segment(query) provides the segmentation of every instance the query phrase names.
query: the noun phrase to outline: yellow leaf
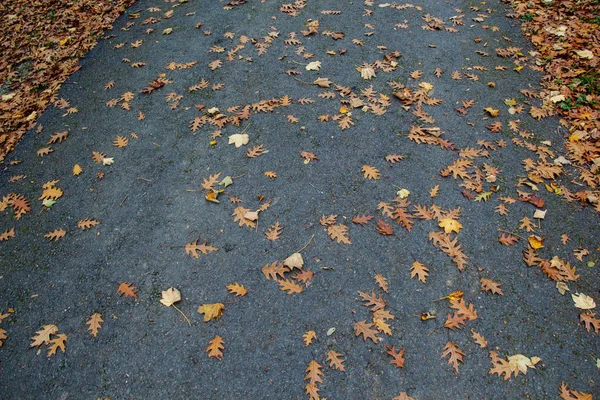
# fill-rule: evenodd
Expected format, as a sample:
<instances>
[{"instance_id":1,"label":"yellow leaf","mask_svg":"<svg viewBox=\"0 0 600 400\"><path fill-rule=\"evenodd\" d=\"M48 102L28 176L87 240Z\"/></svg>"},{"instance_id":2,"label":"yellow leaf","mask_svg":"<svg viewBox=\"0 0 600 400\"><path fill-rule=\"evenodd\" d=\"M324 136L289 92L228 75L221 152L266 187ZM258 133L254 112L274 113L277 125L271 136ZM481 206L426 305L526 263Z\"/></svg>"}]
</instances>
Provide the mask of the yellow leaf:
<instances>
[{"instance_id":1,"label":"yellow leaf","mask_svg":"<svg viewBox=\"0 0 600 400\"><path fill-rule=\"evenodd\" d=\"M532 235L528 237L528 241L530 245L533 249L537 249L545 247L543 245L544 239L540 237L535 235Z\"/></svg>"},{"instance_id":2,"label":"yellow leaf","mask_svg":"<svg viewBox=\"0 0 600 400\"><path fill-rule=\"evenodd\" d=\"M397 194L401 199L407 198L410 194L410 192L406 189L402 189L398 191Z\"/></svg>"},{"instance_id":3,"label":"yellow leaf","mask_svg":"<svg viewBox=\"0 0 600 400\"><path fill-rule=\"evenodd\" d=\"M491 107L487 107L483 109L492 117L496 117L499 115L499 111L500 110L494 109Z\"/></svg>"},{"instance_id":4,"label":"yellow leaf","mask_svg":"<svg viewBox=\"0 0 600 400\"><path fill-rule=\"evenodd\" d=\"M213 319L218 320L222 315L222 310L226 308L223 303L216 303L212 304L205 304L200 306L197 311L201 314L204 314L204 322L207 322Z\"/></svg>"},{"instance_id":5,"label":"yellow leaf","mask_svg":"<svg viewBox=\"0 0 600 400\"><path fill-rule=\"evenodd\" d=\"M451 218L442 218L439 223L439 227L444 228L445 233L450 233L453 231L457 233L459 233L462 227L461 223Z\"/></svg>"},{"instance_id":6,"label":"yellow leaf","mask_svg":"<svg viewBox=\"0 0 600 400\"><path fill-rule=\"evenodd\" d=\"M79 176L83 171L81 167L79 164L75 164L73 168L72 173L75 176Z\"/></svg>"}]
</instances>

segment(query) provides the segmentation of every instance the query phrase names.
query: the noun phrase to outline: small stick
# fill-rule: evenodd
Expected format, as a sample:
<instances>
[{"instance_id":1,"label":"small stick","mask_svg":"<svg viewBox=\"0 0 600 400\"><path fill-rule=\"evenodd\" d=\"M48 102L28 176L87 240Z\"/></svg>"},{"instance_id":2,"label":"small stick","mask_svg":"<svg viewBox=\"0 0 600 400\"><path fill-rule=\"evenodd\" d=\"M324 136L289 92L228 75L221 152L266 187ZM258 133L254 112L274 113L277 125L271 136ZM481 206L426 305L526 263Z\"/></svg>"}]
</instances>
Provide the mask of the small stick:
<instances>
[{"instance_id":1,"label":"small stick","mask_svg":"<svg viewBox=\"0 0 600 400\"><path fill-rule=\"evenodd\" d=\"M119 206L122 206L127 199L128 197L128 195L125 196L125 197L121 202Z\"/></svg>"},{"instance_id":2,"label":"small stick","mask_svg":"<svg viewBox=\"0 0 600 400\"><path fill-rule=\"evenodd\" d=\"M138 177L137 180L142 180L148 182L152 182L152 180L140 177Z\"/></svg>"}]
</instances>

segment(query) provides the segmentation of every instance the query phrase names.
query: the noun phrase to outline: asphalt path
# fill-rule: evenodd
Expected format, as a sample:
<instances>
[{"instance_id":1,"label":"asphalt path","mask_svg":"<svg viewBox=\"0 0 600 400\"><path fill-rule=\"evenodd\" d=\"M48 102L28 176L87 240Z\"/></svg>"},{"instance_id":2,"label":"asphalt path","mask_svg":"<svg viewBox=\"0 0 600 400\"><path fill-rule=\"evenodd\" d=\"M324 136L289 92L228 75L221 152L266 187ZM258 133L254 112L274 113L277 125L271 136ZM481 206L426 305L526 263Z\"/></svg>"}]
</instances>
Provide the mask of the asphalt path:
<instances>
[{"instance_id":1,"label":"asphalt path","mask_svg":"<svg viewBox=\"0 0 600 400\"><path fill-rule=\"evenodd\" d=\"M0 312L8 314L0 324L6 336L0 349L0 397L4 399L137 399L141 398L270 399L308 398L306 385L315 385L322 399L391 399L403 392L416 399L557 399L562 381L574 390L598 395L599 339L578 320L585 311L575 307L570 293L584 293L599 302L597 213L546 189L551 183L577 191L575 168L566 164L558 180L528 181L527 160L553 162L563 154L564 129L556 118L534 119L527 111L542 102L525 94L539 91L541 74L535 70L535 55L505 3L419 0L413 3L310 1L287 4L280 1L217 2L140 0L133 5L80 63L81 67L62 88L58 97L70 102L50 107L7 160L0 173L0 196L26 197L32 208L18 218L9 203L0 215L0 233L14 229L14 236L0 243ZM566 282L570 291L561 296L554 282L537 266L527 266L522 258L532 234L545 239L538 257L575 266L578 279ZM384 320L374 340L357 336L356 323L373 323L374 316L357 292L380 295L393 319ZM454 330L444 326L454 310L441 298L459 289L478 315ZM445 232L439 224L446 217L463 226L448 234L468 259L461 265L435 246L429 235ZM261 271L265 265L276 265L301 249L304 266L275 276L303 292L289 294ZM508 378L490 372L495 353L500 359L522 354L536 365ZM35 333L50 323L67 336L65 350L48 357L48 343L31 347ZM205 322L198 309L202 304L223 303L222 317ZM442 355L449 341L464 353L457 372ZM171 287L180 290L179 310L160 304L161 293ZM54 181L63 194L43 206L44 184ZM207 346L218 335L224 340L223 358L208 357ZM391 364L387 345L405 349L403 369ZM442 172L458 160L469 160L466 177ZM397 214L385 214L382 202L412 214L408 228ZM345 372L330 367L327 352L343 353ZM410 275L416 261L430 270L425 284ZM482 277L501 284L502 296L481 290ZM219 250L186 254L186 243L205 243ZM94 338L85 322L97 312L104 321ZM304 379L313 360L323 367L321 379ZM542 207L519 199L519 190L544 199ZM136 299L116 292L123 281L136 287ZM245 296L233 296L225 286L238 282L248 290ZM277 240L269 240L264 233L278 222L283 228ZM328 234L344 225L349 233L339 243ZM497 241L502 234L513 234L518 241L509 247ZM238 147L229 143L233 135L247 135L248 143ZM364 177L364 166L378 170L378 180ZM363 226L351 221L362 214L375 217ZM532 220L534 233L520 228L524 216ZM489 342L484 349L473 340L473 330ZM428 219L416 216L414 205L426 206ZM100 222L86 230L77 225L85 218ZM54 240L43 236L59 228L67 234ZM317 337L307 346L301 336L313 330ZM374 280L379 273L387 280L387 293ZM48 144L56 133L67 131L68 138ZM220 172L210 190L202 182ZM590 253L577 259L573 251L586 248ZM312 279L297 278L300 272L312 271ZM403 156L394 163L385 160L389 154ZM499 121L503 125L494 132L487 127ZM547 210L543 219L532 216L538 210ZM496 49L507 49L508 57L500 57ZM50 147L52 152L39 156L39 150ZM218 184L229 175L232 185ZM423 312L437 317L423 321Z\"/></svg>"}]
</instances>

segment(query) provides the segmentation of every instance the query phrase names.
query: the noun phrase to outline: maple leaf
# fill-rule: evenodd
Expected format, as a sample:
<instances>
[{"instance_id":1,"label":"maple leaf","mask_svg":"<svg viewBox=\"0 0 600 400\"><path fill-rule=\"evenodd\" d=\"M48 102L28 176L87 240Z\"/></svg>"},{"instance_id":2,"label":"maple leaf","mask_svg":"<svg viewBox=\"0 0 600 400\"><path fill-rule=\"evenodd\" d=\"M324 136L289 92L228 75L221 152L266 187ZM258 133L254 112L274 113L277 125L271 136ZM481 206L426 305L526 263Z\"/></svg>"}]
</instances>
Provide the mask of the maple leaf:
<instances>
[{"instance_id":1,"label":"maple leaf","mask_svg":"<svg viewBox=\"0 0 600 400\"><path fill-rule=\"evenodd\" d=\"M101 323L104 322L102 318L100 313L94 313L86 323L86 325L89 325L88 331L89 330L91 335L95 337L97 337L98 332L101 327Z\"/></svg>"},{"instance_id":2,"label":"maple leaf","mask_svg":"<svg viewBox=\"0 0 600 400\"><path fill-rule=\"evenodd\" d=\"M585 327L588 332L590 332L591 328L593 327L596 334L600 333L600 319L596 318L595 317L596 313L581 313L579 317L580 323L584 323Z\"/></svg>"},{"instance_id":3,"label":"maple leaf","mask_svg":"<svg viewBox=\"0 0 600 400\"><path fill-rule=\"evenodd\" d=\"M44 237L51 241L56 241L66 235L66 231L65 231L61 228L52 231L45 234L44 233Z\"/></svg>"},{"instance_id":4,"label":"maple leaf","mask_svg":"<svg viewBox=\"0 0 600 400\"><path fill-rule=\"evenodd\" d=\"M13 228L5 230L4 232L0 234L0 241L6 241L10 239L8 238L13 238L15 237L15 233L14 226Z\"/></svg>"},{"instance_id":5,"label":"maple leaf","mask_svg":"<svg viewBox=\"0 0 600 400\"><path fill-rule=\"evenodd\" d=\"M243 133L245 134L234 134L229 136L228 140L228 144L234 144L237 149L243 145L245 145L249 142L249 138L248 134Z\"/></svg>"},{"instance_id":6,"label":"maple leaf","mask_svg":"<svg viewBox=\"0 0 600 400\"><path fill-rule=\"evenodd\" d=\"M487 347L488 343L482 335L475 331L476 330L471 329L471 334L476 344L483 348Z\"/></svg>"},{"instance_id":7,"label":"maple leaf","mask_svg":"<svg viewBox=\"0 0 600 400\"><path fill-rule=\"evenodd\" d=\"M309 346L316 337L316 333L314 330L310 330L303 334L302 336L305 346Z\"/></svg>"},{"instance_id":8,"label":"maple leaf","mask_svg":"<svg viewBox=\"0 0 600 400\"><path fill-rule=\"evenodd\" d=\"M31 338L33 340L29 347L38 347L44 344L49 344L51 339L50 340L50 336L57 333L58 329L56 325L52 324L42 326L42 330L36 331L36 335Z\"/></svg>"},{"instance_id":9,"label":"maple leaf","mask_svg":"<svg viewBox=\"0 0 600 400\"><path fill-rule=\"evenodd\" d=\"M99 221L90 218L86 218L79 221L78 221L77 225L79 229L85 230L90 229L101 223Z\"/></svg>"},{"instance_id":10,"label":"maple leaf","mask_svg":"<svg viewBox=\"0 0 600 400\"><path fill-rule=\"evenodd\" d=\"M219 249L211 245L208 245L208 239L202 243L198 245L199 237L194 241L186 244L185 249L186 254L194 258L198 259L199 257L198 251L205 255L206 255L210 252L218 251Z\"/></svg>"},{"instance_id":11,"label":"maple leaf","mask_svg":"<svg viewBox=\"0 0 600 400\"><path fill-rule=\"evenodd\" d=\"M394 365L398 368L404 368L405 360L404 358L405 348L403 348L397 351L395 346L390 347L386 345L385 344L385 349L386 347L387 351L386 353L392 357L390 364Z\"/></svg>"},{"instance_id":12,"label":"maple leaf","mask_svg":"<svg viewBox=\"0 0 600 400\"><path fill-rule=\"evenodd\" d=\"M59 348L61 349L63 353L66 351L66 345L65 343L67 339L67 335L65 334L57 334L56 338L50 340L48 350L47 357L51 357L51 356L56 354L56 353Z\"/></svg>"},{"instance_id":13,"label":"maple leaf","mask_svg":"<svg viewBox=\"0 0 600 400\"><path fill-rule=\"evenodd\" d=\"M454 232L459 233L462 227L461 223L451 218L443 218L439 220L439 227L444 228L445 233L450 233L454 231Z\"/></svg>"},{"instance_id":14,"label":"maple leaf","mask_svg":"<svg viewBox=\"0 0 600 400\"><path fill-rule=\"evenodd\" d=\"M386 293L388 293L388 284L387 280L384 276L380 274L376 274L374 278L379 287Z\"/></svg>"},{"instance_id":15,"label":"maple leaf","mask_svg":"<svg viewBox=\"0 0 600 400\"><path fill-rule=\"evenodd\" d=\"M346 225L339 224L337 225L331 225L327 227L327 232L331 239L337 241L337 243L342 243L347 245L352 244L348 236L349 234Z\"/></svg>"},{"instance_id":16,"label":"maple leaf","mask_svg":"<svg viewBox=\"0 0 600 400\"><path fill-rule=\"evenodd\" d=\"M227 287L225 288L237 297L240 296L244 296L248 293L247 292L246 288L242 285L236 282L236 283L225 286Z\"/></svg>"},{"instance_id":17,"label":"maple leaf","mask_svg":"<svg viewBox=\"0 0 600 400\"><path fill-rule=\"evenodd\" d=\"M585 393L577 391L571 389L562 381L559 390L559 395L562 400L593 400L592 394Z\"/></svg>"},{"instance_id":18,"label":"maple leaf","mask_svg":"<svg viewBox=\"0 0 600 400\"><path fill-rule=\"evenodd\" d=\"M212 304L204 304L199 307L197 311L201 314L204 314L204 322L207 322L213 319L218 320L222 316L222 312L225 308L225 305L222 303L214 303Z\"/></svg>"},{"instance_id":19,"label":"maple leaf","mask_svg":"<svg viewBox=\"0 0 600 400\"><path fill-rule=\"evenodd\" d=\"M416 276L420 282L421 282L425 284L426 283L426 279L429 274L429 269L425 267L425 265L417 261L414 261L410 269L411 273L410 278L412 279Z\"/></svg>"},{"instance_id":20,"label":"maple leaf","mask_svg":"<svg viewBox=\"0 0 600 400\"><path fill-rule=\"evenodd\" d=\"M128 297L137 298L136 292L137 288L132 284L124 282L121 282L119 286L117 292L120 296L125 295L125 297Z\"/></svg>"},{"instance_id":21,"label":"maple leaf","mask_svg":"<svg viewBox=\"0 0 600 400\"><path fill-rule=\"evenodd\" d=\"M297 294L301 293L303 290L301 286L297 284L290 280L284 279L277 281L280 286L280 290L285 291L288 295Z\"/></svg>"},{"instance_id":22,"label":"maple leaf","mask_svg":"<svg viewBox=\"0 0 600 400\"><path fill-rule=\"evenodd\" d=\"M482 278L480 279L481 285L481 291L488 291L492 293L492 294L503 295L503 292L498 283L486 278Z\"/></svg>"},{"instance_id":23,"label":"maple leaf","mask_svg":"<svg viewBox=\"0 0 600 400\"><path fill-rule=\"evenodd\" d=\"M75 176L79 176L83 171L83 169L77 164L75 164L72 170L72 174Z\"/></svg>"},{"instance_id":24,"label":"maple leaf","mask_svg":"<svg viewBox=\"0 0 600 400\"><path fill-rule=\"evenodd\" d=\"M329 368L334 369L344 372L346 367L342 364L346 361L341 358L344 355L331 350L329 351L328 351L326 360L330 362Z\"/></svg>"},{"instance_id":25,"label":"maple leaf","mask_svg":"<svg viewBox=\"0 0 600 400\"><path fill-rule=\"evenodd\" d=\"M209 344L205 351L206 352L208 353L208 358L214 357L218 360L222 360L223 354L221 350L224 350L224 342L222 338L222 337L217 335L213 339L209 341Z\"/></svg>"},{"instance_id":26,"label":"maple leaf","mask_svg":"<svg viewBox=\"0 0 600 400\"><path fill-rule=\"evenodd\" d=\"M459 362L463 362L463 358L466 354L461 350L458 347L455 343L448 341L443 349L442 359L448 357L448 364L454 367L456 375L458 374Z\"/></svg>"},{"instance_id":27,"label":"maple leaf","mask_svg":"<svg viewBox=\"0 0 600 400\"><path fill-rule=\"evenodd\" d=\"M377 232L383 235L392 235L394 231L393 227L388 223L380 219L377 221L377 225L376 228Z\"/></svg>"},{"instance_id":28,"label":"maple leaf","mask_svg":"<svg viewBox=\"0 0 600 400\"><path fill-rule=\"evenodd\" d=\"M272 171L267 171L263 173L265 176L271 179L276 179L278 176L276 172Z\"/></svg>"},{"instance_id":29,"label":"maple leaf","mask_svg":"<svg viewBox=\"0 0 600 400\"><path fill-rule=\"evenodd\" d=\"M512 246L518 242L519 238L511 234L504 233L503 232L498 240L501 244L502 244L508 247Z\"/></svg>"},{"instance_id":30,"label":"maple leaf","mask_svg":"<svg viewBox=\"0 0 600 400\"><path fill-rule=\"evenodd\" d=\"M276 223L268 228L268 230L264 233L267 239L271 241L274 241L279 239L283 228L279 223L277 220Z\"/></svg>"},{"instance_id":31,"label":"maple leaf","mask_svg":"<svg viewBox=\"0 0 600 400\"><path fill-rule=\"evenodd\" d=\"M283 278L285 273L289 271L289 268L285 267L283 263L278 263L280 262L276 261L271 264L265 265L261 270L266 278L269 280L273 279L277 281L278 277Z\"/></svg>"},{"instance_id":32,"label":"maple leaf","mask_svg":"<svg viewBox=\"0 0 600 400\"><path fill-rule=\"evenodd\" d=\"M364 320L354 324L355 336L357 337L363 334L363 340L371 339L374 343L378 343L380 340L380 338L376 336L377 331L371 328L375 325L374 324L368 323Z\"/></svg>"},{"instance_id":33,"label":"maple leaf","mask_svg":"<svg viewBox=\"0 0 600 400\"><path fill-rule=\"evenodd\" d=\"M234 216L234 222L238 223L240 227L247 226L252 228L256 228L256 223L250 219L246 218L246 216L251 210L241 206L237 206L239 207L236 207L232 215Z\"/></svg>"},{"instance_id":34,"label":"maple leaf","mask_svg":"<svg viewBox=\"0 0 600 400\"><path fill-rule=\"evenodd\" d=\"M375 180L381 179L380 178L380 173L378 169L374 167L367 165L363 165L361 169L366 179Z\"/></svg>"},{"instance_id":35,"label":"maple leaf","mask_svg":"<svg viewBox=\"0 0 600 400\"><path fill-rule=\"evenodd\" d=\"M175 288L170 288L162 292L162 294L160 302L167 307L173 306L173 305L181 300L181 295L179 290Z\"/></svg>"}]
</instances>

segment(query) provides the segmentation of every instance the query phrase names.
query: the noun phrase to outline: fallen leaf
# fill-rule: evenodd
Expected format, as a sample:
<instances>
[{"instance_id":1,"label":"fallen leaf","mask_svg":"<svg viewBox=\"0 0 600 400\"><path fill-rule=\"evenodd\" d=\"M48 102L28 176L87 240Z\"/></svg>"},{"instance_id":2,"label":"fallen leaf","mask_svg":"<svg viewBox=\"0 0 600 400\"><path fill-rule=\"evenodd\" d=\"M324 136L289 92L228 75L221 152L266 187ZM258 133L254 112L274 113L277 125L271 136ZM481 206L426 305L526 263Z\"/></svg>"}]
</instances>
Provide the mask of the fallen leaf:
<instances>
[{"instance_id":1,"label":"fallen leaf","mask_svg":"<svg viewBox=\"0 0 600 400\"><path fill-rule=\"evenodd\" d=\"M444 228L445 233L449 233L454 232L459 233L462 227L461 223L451 218L443 218L439 220L439 227Z\"/></svg>"},{"instance_id":2,"label":"fallen leaf","mask_svg":"<svg viewBox=\"0 0 600 400\"><path fill-rule=\"evenodd\" d=\"M571 294L575 307L586 310L592 309L596 307L596 306L595 302L593 298L582 293Z\"/></svg>"},{"instance_id":3,"label":"fallen leaf","mask_svg":"<svg viewBox=\"0 0 600 400\"><path fill-rule=\"evenodd\" d=\"M170 288L162 292L162 296L160 302L164 305L168 307L180 301L181 299L181 295L179 290L175 288Z\"/></svg>"},{"instance_id":4,"label":"fallen leaf","mask_svg":"<svg viewBox=\"0 0 600 400\"><path fill-rule=\"evenodd\" d=\"M247 292L246 288L242 285L236 282L237 283L231 284L226 286L226 289L237 297L240 296L244 296L248 293Z\"/></svg>"},{"instance_id":5,"label":"fallen leaf","mask_svg":"<svg viewBox=\"0 0 600 400\"><path fill-rule=\"evenodd\" d=\"M305 68L308 71L316 71L320 70L321 66L321 62L319 61L314 61L309 63L308 63Z\"/></svg>"},{"instance_id":6,"label":"fallen leaf","mask_svg":"<svg viewBox=\"0 0 600 400\"><path fill-rule=\"evenodd\" d=\"M89 330L91 335L95 337L97 337L98 332L101 327L101 322L102 324L103 320L100 313L94 313L86 323L86 325L89 325L88 330Z\"/></svg>"},{"instance_id":7,"label":"fallen leaf","mask_svg":"<svg viewBox=\"0 0 600 400\"><path fill-rule=\"evenodd\" d=\"M223 356L222 350L224 349L224 342L222 338L222 337L217 335L213 339L209 341L209 344L205 351L206 352L208 353L208 358L212 357L218 359L216 360L221 360Z\"/></svg>"},{"instance_id":8,"label":"fallen leaf","mask_svg":"<svg viewBox=\"0 0 600 400\"><path fill-rule=\"evenodd\" d=\"M245 145L249 142L249 138L248 134L234 134L228 137L228 144L234 144L237 149L243 145Z\"/></svg>"},{"instance_id":9,"label":"fallen leaf","mask_svg":"<svg viewBox=\"0 0 600 400\"><path fill-rule=\"evenodd\" d=\"M316 333L314 330L310 330L303 334L302 336L305 346L309 346L316 337Z\"/></svg>"},{"instance_id":10,"label":"fallen leaf","mask_svg":"<svg viewBox=\"0 0 600 400\"><path fill-rule=\"evenodd\" d=\"M125 295L125 297L128 297L137 298L136 292L137 288L132 284L124 282L121 282L117 290L117 292L120 296Z\"/></svg>"},{"instance_id":11,"label":"fallen leaf","mask_svg":"<svg viewBox=\"0 0 600 400\"><path fill-rule=\"evenodd\" d=\"M222 303L214 303L212 304L204 304L199 307L197 311L201 314L204 314L204 322L207 322L213 319L218 320L222 316L222 312L225 308L225 305Z\"/></svg>"}]
</instances>

